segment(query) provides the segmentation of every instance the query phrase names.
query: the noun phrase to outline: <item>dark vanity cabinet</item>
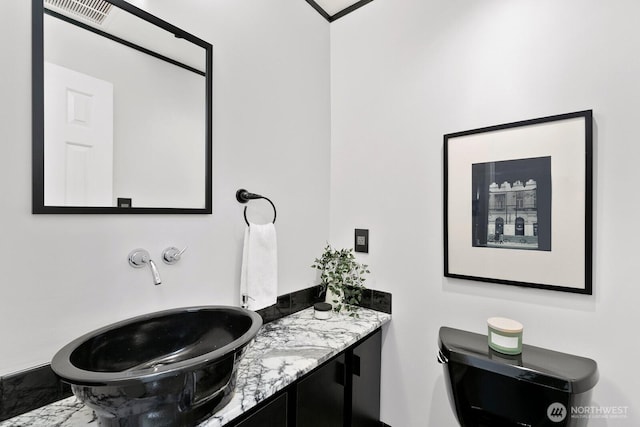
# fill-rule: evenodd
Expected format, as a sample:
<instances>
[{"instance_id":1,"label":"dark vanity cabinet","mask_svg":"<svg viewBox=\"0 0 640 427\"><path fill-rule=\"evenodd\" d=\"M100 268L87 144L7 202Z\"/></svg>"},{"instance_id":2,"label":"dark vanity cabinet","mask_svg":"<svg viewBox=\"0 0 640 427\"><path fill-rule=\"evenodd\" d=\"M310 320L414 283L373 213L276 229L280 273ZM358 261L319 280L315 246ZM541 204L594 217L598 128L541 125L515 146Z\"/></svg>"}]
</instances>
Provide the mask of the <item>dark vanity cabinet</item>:
<instances>
[{"instance_id":1,"label":"dark vanity cabinet","mask_svg":"<svg viewBox=\"0 0 640 427\"><path fill-rule=\"evenodd\" d=\"M345 399L346 371L345 362L346 354L342 353L298 382L296 393L296 426L321 427L342 427L345 419Z\"/></svg>"},{"instance_id":2,"label":"dark vanity cabinet","mask_svg":"<svg viewBox=\"0 0 640 427\"><path fill-rule=\"evenodd\" d=\"M231 424L240 427L287 427L288 399L288 393L281 393L276 398L265 403L258 407L256 411L244 420L236 424Z\"/></svg>"},{"instance_id":3,"label":"dark vanity cabinet","mask_svg":"<svg viewBox=\"0 0 640 427\"><path fill-rule=\"evenodd\" d=\"M347 351L348 357L351 361L350 371L351 389L351 419L348 426L355 427L380 427L380 383L381 361L381 330L378 331L352 349Z\"/></svg>"},{"instance_id":4,"label":"dark vanity cabinet","mask_svg":"<svg viewBox=\"0 0 640 427\"><path fill-rule=\"evenodd\" d=\"M380 427L380 380L381 358L381 328L373 333L298 380L274 397L259 405L244 416L241 421L229 424L235 427Z\"/></svg>"}]
</instances>

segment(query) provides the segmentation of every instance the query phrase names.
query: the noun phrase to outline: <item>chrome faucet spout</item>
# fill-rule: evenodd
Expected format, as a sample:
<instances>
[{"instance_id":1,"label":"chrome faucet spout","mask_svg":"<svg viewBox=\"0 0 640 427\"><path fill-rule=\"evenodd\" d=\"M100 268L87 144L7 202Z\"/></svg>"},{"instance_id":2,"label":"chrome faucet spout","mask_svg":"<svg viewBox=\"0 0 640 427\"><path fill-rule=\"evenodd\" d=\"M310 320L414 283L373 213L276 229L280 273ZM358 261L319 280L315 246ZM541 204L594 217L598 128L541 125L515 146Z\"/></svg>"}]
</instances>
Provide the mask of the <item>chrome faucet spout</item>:
<instances>
[{"instance_id":1,"label":"chrome faucet spout","mask_svg":"<svg viewBox=\"0 0 640 427\"><path fill-rule=\"evenodd\" d=\"M151 269L152 274L154 282L155 285L159 285L162 283L157 266L156 265L153 261L154 260L149 260L148 263Z\"/></svg>"},{"instance_id":2,"label":"chrome faucet spout","mask_svg":"<svg viewBox=\"0 0 640 427\"><path fill-rule=\"evenodd\" d=\"M136 249L129 254L129 263L132 267L137 268L141 268L147 263L150 267L155 285L159 285L162 283L157 266L150 258L148 251L141 249Z\"/></svg>"}]
</instances>

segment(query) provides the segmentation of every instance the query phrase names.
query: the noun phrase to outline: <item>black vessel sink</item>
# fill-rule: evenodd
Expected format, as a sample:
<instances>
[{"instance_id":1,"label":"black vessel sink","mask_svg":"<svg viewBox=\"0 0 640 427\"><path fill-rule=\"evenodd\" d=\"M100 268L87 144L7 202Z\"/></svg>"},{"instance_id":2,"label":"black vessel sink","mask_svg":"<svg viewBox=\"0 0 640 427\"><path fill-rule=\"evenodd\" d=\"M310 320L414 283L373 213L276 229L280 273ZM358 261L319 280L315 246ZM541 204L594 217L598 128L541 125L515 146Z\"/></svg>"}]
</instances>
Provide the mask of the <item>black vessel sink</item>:
<instances>
[{"instance_id":1,"label":"black vessel sink","mask_svg":"<svg viewBox=\"0 0 640 427\"><path fill-rule=\"evenodd\" d=\"M167 310L136 317L101 328L76 339L57 352L51 363L52 369L64 381L70 384L75 395L84 403L95 411L101 426L190 426L209 416L227 404L233 395L237 366L247 346L256 335L262 324L262 319L257 313L237 307L219 306L204 306Z\"/></svg>"}]
</instances>

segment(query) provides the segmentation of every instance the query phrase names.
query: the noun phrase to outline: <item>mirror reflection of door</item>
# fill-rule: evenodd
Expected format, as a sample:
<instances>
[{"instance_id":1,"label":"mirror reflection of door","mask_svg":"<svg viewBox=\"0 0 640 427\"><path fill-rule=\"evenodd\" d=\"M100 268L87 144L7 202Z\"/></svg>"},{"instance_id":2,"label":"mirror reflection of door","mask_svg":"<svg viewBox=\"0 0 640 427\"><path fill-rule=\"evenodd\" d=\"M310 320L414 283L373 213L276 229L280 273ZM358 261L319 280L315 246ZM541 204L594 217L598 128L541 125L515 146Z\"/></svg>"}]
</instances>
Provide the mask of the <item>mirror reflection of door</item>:
<instances>
[{"instance_id":1,"label":"mirror reflection of door","mask_svg":"<svg viewBox=\"0 0 640 427\"><path fill-rule=\"evenodd\" d=\"M524 230L525 228L524 223L524 219L521 217L517 217L515 223L515 235L520 236L524 236Z\"/></svg>"},{"instance_id":2,"label":"mirror reflection of door","mask_svg":"<svg viewBox=\"0 0 640 427\"><path fill-rule=\"evenodd\" d=\"M54 206L109 206L113 204L113 85L109 82L51 63L45 62L45 129L45 205Z\"/></svg>"}]
</instances>

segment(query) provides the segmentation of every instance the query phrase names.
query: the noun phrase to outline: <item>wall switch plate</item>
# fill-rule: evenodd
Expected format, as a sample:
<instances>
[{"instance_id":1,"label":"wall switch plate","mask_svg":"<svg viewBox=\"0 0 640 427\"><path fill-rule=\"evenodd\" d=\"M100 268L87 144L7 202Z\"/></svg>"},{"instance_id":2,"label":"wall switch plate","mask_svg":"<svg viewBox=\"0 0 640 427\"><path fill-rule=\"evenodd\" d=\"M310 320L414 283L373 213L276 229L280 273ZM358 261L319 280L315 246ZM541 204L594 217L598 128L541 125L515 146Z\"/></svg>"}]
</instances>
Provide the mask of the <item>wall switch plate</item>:
<instances>
[{"instance_id":1,"label":"wall switch plate","mask_svg":"<svg viewBox=\"0 0 640 427\"><path fill-rule=\"evenodd\" d=\"M355 252L368 253L369 245L369 229L355 229L354 246Z\"/></svg>"}]
</instances>

